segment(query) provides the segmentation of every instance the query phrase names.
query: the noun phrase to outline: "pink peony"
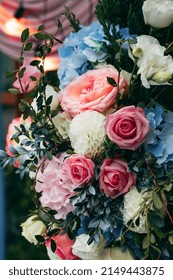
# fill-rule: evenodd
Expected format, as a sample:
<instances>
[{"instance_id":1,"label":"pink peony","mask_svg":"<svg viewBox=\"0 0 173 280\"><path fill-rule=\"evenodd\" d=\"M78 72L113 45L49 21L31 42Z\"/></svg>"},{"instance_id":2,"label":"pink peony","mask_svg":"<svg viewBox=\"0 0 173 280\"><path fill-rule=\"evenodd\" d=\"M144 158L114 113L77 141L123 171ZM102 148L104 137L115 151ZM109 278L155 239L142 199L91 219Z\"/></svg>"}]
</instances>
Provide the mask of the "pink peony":
<instances>
[{"instance_id":1,"label":"pink peony","mask_svg":"<svg viewBox=\"0 0 173 280\"><path fill-rule=\"evenodd\" d=\"M50 248L50 241L51 239L55 241L56 245L56 249L55 254L56 254L63 260L72 260L79 259L79 257L75 256L72 252L72 246L74 243L74 241L69 238L67 234L59 234L57 235L52 237L45 242L46 247Z\"/></svg>"},{"instance_id":2,"label":"pink peony","mask_svg":"<svg viewBox=\"0 0 173 280\"><path fill-rule=\"evenodd\" d=\"M109 108L116 102L116 97L118 92L122 94L124 93L127 86L125 80L121 74L119 78L119 72L113 67L111 66L105 66L95 70L90 70L74 79L64 90L62 93L61 105L64 110L69 112L73 118L77 114L87 110L93 110L101 112L105 112ZM119 87L114 87L107 81L107 77L112 77L118 84L118 78L119 80Z\"/></svg>"},{"instance_id":3,"label":"pink peony","mask_svg":"<svg viewBox=\"0 0 173 280\"><path fill-rule=\"evenodd\" d=\"M73 206L69 199L74 193L74 189L75 187L63 167L64 157L67 156L64 152L57 157L53 157L52 161L46 160L39 170L37 175L35 189L38 192L42 192L41 194L40 201L43 207L48 207L52 209L57 211L56 218L59 219L65 219L67 213L71 212L73 210Z\"/></svg>"},{"instance_id":4,"label":"pink peony","mask_svg":"<svg viewBox=\"0 0 173 280\"><path fill-rule=\"evenodd\" d=\"M82 186L83 184L88 183L90 182L94 175L94 169L95 165L93 161L89 158L81 155L75 154L74 154L69 157L65 159L64 164L64 169L67 173L71 179L74 185L78 186Z\"/></svg>"},{"instance_id":5,"label":"pink peony","mask_svg":"<svg viewBox=\"0 0 173 280\"><path fill-rule=\"evenodd\" d=\"M21 84L20 84L18 76L18 73L16 76L16 80L13 84L13 86L19 90L21 94L22 93L28 93L33 90L36 86L38 81L37 81L41 76L41 72L36 68L38 67L30 65L31 60L25 60L21 68L26 67L26 71L25 69L22 79L21 77ZM36 78L37 80L35 81L34 79L34 81L30 79L30 76L32 76ZM21 86L22 83L22 88Z\"/></svg>"},{"instance_id":6,"label":"pink peony","mask_svg":"<svg viewBox=\"0 0 173 280\"><path fill-rule=\"evenodd\" d=\"M20 116L20 117L13 119L11 123L9 124L7 133L6 138L6 151L9 156L13 156L12 152L10 151L9 146L11 146L15 148L20 147L20 144L23 139L27 137L23 136L20 136L19 138L19 142L18 144L15 140L11 139L14 134L17 133L17 129L16 131L15 126L20 128L20 125L23 124L24 124L27 129L28 129L32 121L32 120L29 116L28 118L24 120L23 117L23 115ZM13 164L15 165L13 166L18 167L20 163L20 159Z\"/></svg>"},{"instance_id":7,"label":"pink peony","mask_svg":"<svg viewBox=\"0 0 173 280\"><path fill-rule=\"evenodd\" d=\"M111 141L112 141L118 145L121 149L126 149L135 150L145 141L146 137L146 136L150 130L150 128L149 123L144 114L144 110L142 108L133 106L129 106L121 109L114 113L107 116L105 125L105 129L107 134Z\"/></svg>"},{"instance_id":8,"label":"pink peony","mask_svg":"<svg viewBox=\"0 0 173 280\"><path fill-rule=\"evenodd\" d=\"M136 181L136 176L134 173L130 172L127 171L127 163L119 159L114 159L108 158L110 159L105 159L101 167L100 172L99 178L100 186L100 191L104 193L107 197L111 197L113 199L129 191L131 187L135 185Z\"/></svg>"}]
</instances>

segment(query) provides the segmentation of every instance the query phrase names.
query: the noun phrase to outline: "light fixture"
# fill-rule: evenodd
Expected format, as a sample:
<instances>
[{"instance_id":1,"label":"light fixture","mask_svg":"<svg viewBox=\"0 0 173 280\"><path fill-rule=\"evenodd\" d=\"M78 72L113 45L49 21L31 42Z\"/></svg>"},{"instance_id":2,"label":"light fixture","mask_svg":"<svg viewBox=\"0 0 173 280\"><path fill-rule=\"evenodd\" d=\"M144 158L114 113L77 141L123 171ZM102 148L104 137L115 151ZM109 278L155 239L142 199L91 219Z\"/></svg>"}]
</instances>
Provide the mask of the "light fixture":
<instances>
[{"instance_id":1,"label":"light fixture","mask_svg":"<svg viewBox=\"0 0 173 280\"><path fill-rule=\"evenodd\" d=\"M29 28L30 32L30 35L37 32L39 25L45 25L45 31L51 34L56 36L59 40L63 41L66 36L72 31L72 29L68 21L63 17L63 31L57 34L57 23L60 18L64 12L64 0L38 0L0 0L0 50L16 60L18 59L20 54L21 48L21 34L24 29ZM93 13L85 13L90 8L90 2L96 3L99 0L73 1L67 1L66 5L67 5L74 14L79 15L79 19L83 25L86 25L94 19ZM59 64L58 51L59 43L55 42L51 52L46 59L45 69L56 70ZM30 52L25 52L25 57L29 59L34 55Z\"/></svg>"},{"instance_id":2,"label":"light fixture","mask_svg":"<svg viewBox=\"0 0 173 280\"><path fill-rule=\"evenodd\" d=\"M20 37L23 30L28 27L29 22L28 22L27 18L23 17L22 17L25 11L25 9L23 6L23 1L20 1L20 2L14 11L14 6L12 10L11 9L7 10L6 5L5 7L5 1L2 1L2 4L4 3L4 5L1 5L0 6L0 28L5 34L10 35L16 37ZM31 33L33 33L37 30L32 28L30 29Z\"/></svg>"}]
</instances>

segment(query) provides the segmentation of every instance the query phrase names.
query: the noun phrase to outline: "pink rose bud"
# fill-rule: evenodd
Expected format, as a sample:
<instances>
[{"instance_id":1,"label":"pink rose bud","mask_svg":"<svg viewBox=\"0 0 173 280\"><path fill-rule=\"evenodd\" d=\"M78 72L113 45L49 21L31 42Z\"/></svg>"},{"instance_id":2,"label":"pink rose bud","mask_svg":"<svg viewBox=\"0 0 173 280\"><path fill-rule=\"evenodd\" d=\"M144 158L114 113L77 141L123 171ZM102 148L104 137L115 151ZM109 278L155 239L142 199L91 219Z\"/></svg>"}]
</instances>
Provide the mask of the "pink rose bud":
<instances>
[{"instance_id":1,"label":"pink rose bud","mask_svg":"<svg viewBox=\"0 0 173 280\"><path fill-rule=\"evenodd\" d=\"M23 77L22 77L19 82L18 73L16 76L16 80L13 84L13 86L19 90L21 94L22 93L28 93L32 91L36 86L39 78L41 77L41 72L36 68L38 67L30 65L31 60L25 60L21 68L21 69L25 67L26 67L26 70L24 72ZM30 76L32 76L36 78L36 80L31 80ZM21 84L20 82L21 80Z\"/></svg>"},{"instance_id":2,"label":"pink rose bud","mask_svg":"<svg viewBox=\"0 0 173 280\"><path fill-rule=\"evenodd\" d=\"M100 112L105 112L109 108L116 103L116 97L118 93L122 94L126 91L127 87L125 80L114 67L110 66L105 66L95 70L90 70L74 79L62 92L61 106L65 111L69 112L72 117L78 114L87 110L94 110ZM107 79L108 77L114 79L115 82L120 84L117 87L110 84Z\"/></svg>"},{"instance_id":3,"label":"pink rose bud","mask_svg":"<svg viewBox=\"0 0 173 280\"><path fill-rule=\"evenodd\" d=\"M45 244L46 246L46 247L50 248L50 241L51 239L55 241L56 245L56 250L55 252L61 259L66 260L72 260L79 259L79 257L75 256L72 252L72 245L73 245L75 241L71 240L66 233L64 234L59 234L55 236L54 236L47 240Z\"/></svg>"},{"instance_id":4,"label":"pink rose bud","mask_svg":"<svg viewBox=\"0 0 173 280\"><path fill-rule=\"evenodd\" d=\"M111 141L115 143L122 149L136 150L145 140L147 135L150 130L150 128L149 123L144 114L144 110L142 108L133 106L129 106L121 109L114 113L107 116L105 125L105 129L107 134Z\"/></svg>"},{"instance_id":5,"label":"pink rose bud","mask_svg":"<svg viewBox=\"0 0 173 280\"><path fill-rule=\"evenodd\" d=\"M31 117L28 117L28 118L24 120L23 117L23 113L21 116L12 120L8 127L8 129L6 137L6 146L5 148L8 155L12 157L13 156L14 156L12 152L10 151L9 146L16 148L20 147L21 142L24 138L24 136L20 136L19 139L19 143L18 143L11 137L18 131L14 128L16 127L20 128L21 123L22 124L25 124L25 126L28 130L30 126L32 121ZM17 160L14 164L15 167L18 167L20 163L20 160Z\"/></svg>"},{"instance_id":6,"label":"pink rose bud","mask_svg":"<svg viewBox=\"0 0 173 280\"><path fill-rule=\"evenodd\" d=\"M109 197L113 199L114 199L123 194L129 191L131 187L135 185L136 181L136 176L134 173L130 172L127 171L127 163L119 159L114 159L108 158L110 159L105 159L101 167L100 172L99 179L100 187L100 191L105 193L106 197Z\"/></svg>"},{"instance_id":7,"label":"pink rose bud","mask_svg":"<svg viewBox=\"0 0 173 280\"><path fill-rule=\"evenodd\" d=\"M86 183L86 184L90 182L94 175L94 169L95 165L93 161L89 158L81 155L75 154L74 154L69 157L65 159L64 164L64 170L66 171L74 185L79 186L81 186Z\"/></svg>"}]
</instances>

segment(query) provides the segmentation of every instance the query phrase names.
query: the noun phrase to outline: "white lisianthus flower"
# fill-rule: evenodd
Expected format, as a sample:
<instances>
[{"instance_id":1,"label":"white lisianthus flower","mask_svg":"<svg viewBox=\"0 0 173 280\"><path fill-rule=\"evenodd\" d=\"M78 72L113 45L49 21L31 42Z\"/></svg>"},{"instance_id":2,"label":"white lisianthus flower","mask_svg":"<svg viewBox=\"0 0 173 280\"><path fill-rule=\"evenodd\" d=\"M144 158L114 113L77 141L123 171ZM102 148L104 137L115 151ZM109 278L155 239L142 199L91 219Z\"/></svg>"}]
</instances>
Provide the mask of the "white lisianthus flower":
<instances>
[{"instance_id":1,"label":"white lisianthus flower","mask_svg":"<svg viewBox=\"0 0 173 280\"><path fill-rule=\"evenodd\" d=\"M61 135L63 139L67 139L68 137L69 130L69 126L71 121L71 117L69 113L65 111L63 112L59 112L56 116L52 118L52 122L53 122L60 135Z\"/></svg>"},{"instance_id":2,"label":"white lisianthus flower","mask_svg":"<svg viewBox=\"0 0 173 280\"><path fill-rule=\"evenodd\" d=\"M104 248L105 244L105 242L103 238L100 239L99 243L93 242L89 245L88 246L87 242L89 238L89 235L85 234L82 234L77 237L75 242L72 246L72 251L75 255L84 260L131 260L133 259L131 255L128 250L126 252L122 252L120 248L116 247L108 248Z\"/></svg>"},{"instance_id":3,"label":"white lisianthus flower","mask_svg":"<svg viewBox=\"0 0 173 280\"><path fill-rule=\"evenodd\" d=\"M143 62L137 73L141 75L141 79L142 83L145 88L150 88L150 85L160 85L158 84L166 85L164 84L170 85L169 82L173 75L173 60L171 56L170 55L166 56L164 56L157 54L152 54L147 57L146 58Z\"/></svg>"},{"instance_id":4,"label":"white lisianthus flower","mask_svg":"<svg viewBox=\"0 0 173 280\"><path fill-rule=\"evenodd\" d=\"M144 1L142 8L145 24L147 24L155 28L164 28L168 26L172 23L173 23L173 1L171 0L148 0Z\"/></svg>"},{"instance_id":5,"label":"white lisianthus flower","mask_svg":"<svg viewBox=\"0 0 173 280\"><path fill-rule=\"evenodd\" d=\"M53 110L57 109L57 108L59 105L59 97L60 97L58 92L56 91L55 90L52 86L48 85L47 84L45 91L46 97L46 101L51 95L52 97L52 101L50 105L51 110ZM36 102L36 98L35 98L32 103L33 104L31 104L35 112L38 112L37 104ZM43 104L45 104L44 102Z\"/></svg>"},{"instance_id":6,"label":"white lisianthus flower","mask_svg":"<svg viewBox=\"0 0 173 280\"><path fill-rule=\"evenodd\" d=\"M149 203L151 202L151 198L149 197L148 199L149 193L144 190L139 193L136 188L137 187L133 187L129 192L124 195L124 206L122 210L124 224L132 231L139 233L146 233L146 230L145 225L147 217L143 210L142 209L144 210L145 208L146 203ZM145 200L146 196L147 198L147 202ZM130 224L128 227L128 222L130 222Z\"/></svg>"},{"instance_id":7,"label":"white lisianthus flower","mask_svg":"<svg viewBox=\"0 0 173 280\"><path fill-rule=\"evenodd\" d=\"M46 229L46 225L40 220L39 219L37 215L32 215L34 216L29 217L25 222L21 224L22 230L22 236L24 236L29 242L34 244L35 246L38 242L35 237L37 235L43 235L45 233Z\"/></svg>"},{"instance_id":8,"label":"white lisianthus flower","mask_svg":"<svg viewBox=\"0 0 173 280\"><path fill-rule=\"evenodd\" d=\"M84 112L79 114L74 117L70 124L69 133L71 144L75 152L75 153L91 157L94 157L102 152L104 148L103 145L105 138L106 135L104 127L105 121L105 116L102 114L98 112L94 111L86 111Z\"/></svg>"},{"instance_id":9,"label":"white lisianthus flower","mask_svg":"<svg viewBox=\"0 0 173 280\"><path fill-rule=\"evenodd\" d=\"M160 45L159 41L155 38L150 36L144 35L142 35L137 37L137 43L133 44L130 45L129 54L129 55L133 60L137 59L137 65L139 69L137 73L138 74L140 74L142 83L145 88L150 88L150 85L161 85L159 84L166 85L164 84L170 85L169 82L173 75L173 60L171 56L170 55L164 56L164 52L166 48Z\"/></svg>"},{"instance_id":10,"label":"white lisianthus flower","mask_svg":"<svg viewBox=\"0 0 173 280\"><path fill-rule=\"evenodd\" d=\"M155 54L164 55L164 50L165 52L166 48L160 45L159 41L155 38L151 36L145 35L141 35L136 37L137 42L135 43L130 44L129 55L132 60L137 59L137 63L138 67L140 67L145 59L147 59L150 54Z\"/></svg>"}]
</instances>

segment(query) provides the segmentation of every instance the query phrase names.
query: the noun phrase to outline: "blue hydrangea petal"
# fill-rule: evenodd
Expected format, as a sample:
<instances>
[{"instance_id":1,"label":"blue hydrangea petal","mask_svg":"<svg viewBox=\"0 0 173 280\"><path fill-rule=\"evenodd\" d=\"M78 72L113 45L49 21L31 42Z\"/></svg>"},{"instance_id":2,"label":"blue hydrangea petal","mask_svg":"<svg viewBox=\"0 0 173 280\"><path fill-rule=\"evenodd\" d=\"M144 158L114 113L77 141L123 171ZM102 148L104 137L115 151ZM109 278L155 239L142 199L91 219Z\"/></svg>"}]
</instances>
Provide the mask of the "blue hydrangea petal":
<instances>
[{"instance_id":1,"label":"blue hydrangea petal","mask_svg":"<svg viewBox=\"0 0 173 280\"><path fill-rule=\"evenodd\" d=\"M161 157L164 155L165 144L163 140L161 140L155 145L148 145L147 150L147 152L152 153L156 158Z\"/></svg>"}]
</instances>

